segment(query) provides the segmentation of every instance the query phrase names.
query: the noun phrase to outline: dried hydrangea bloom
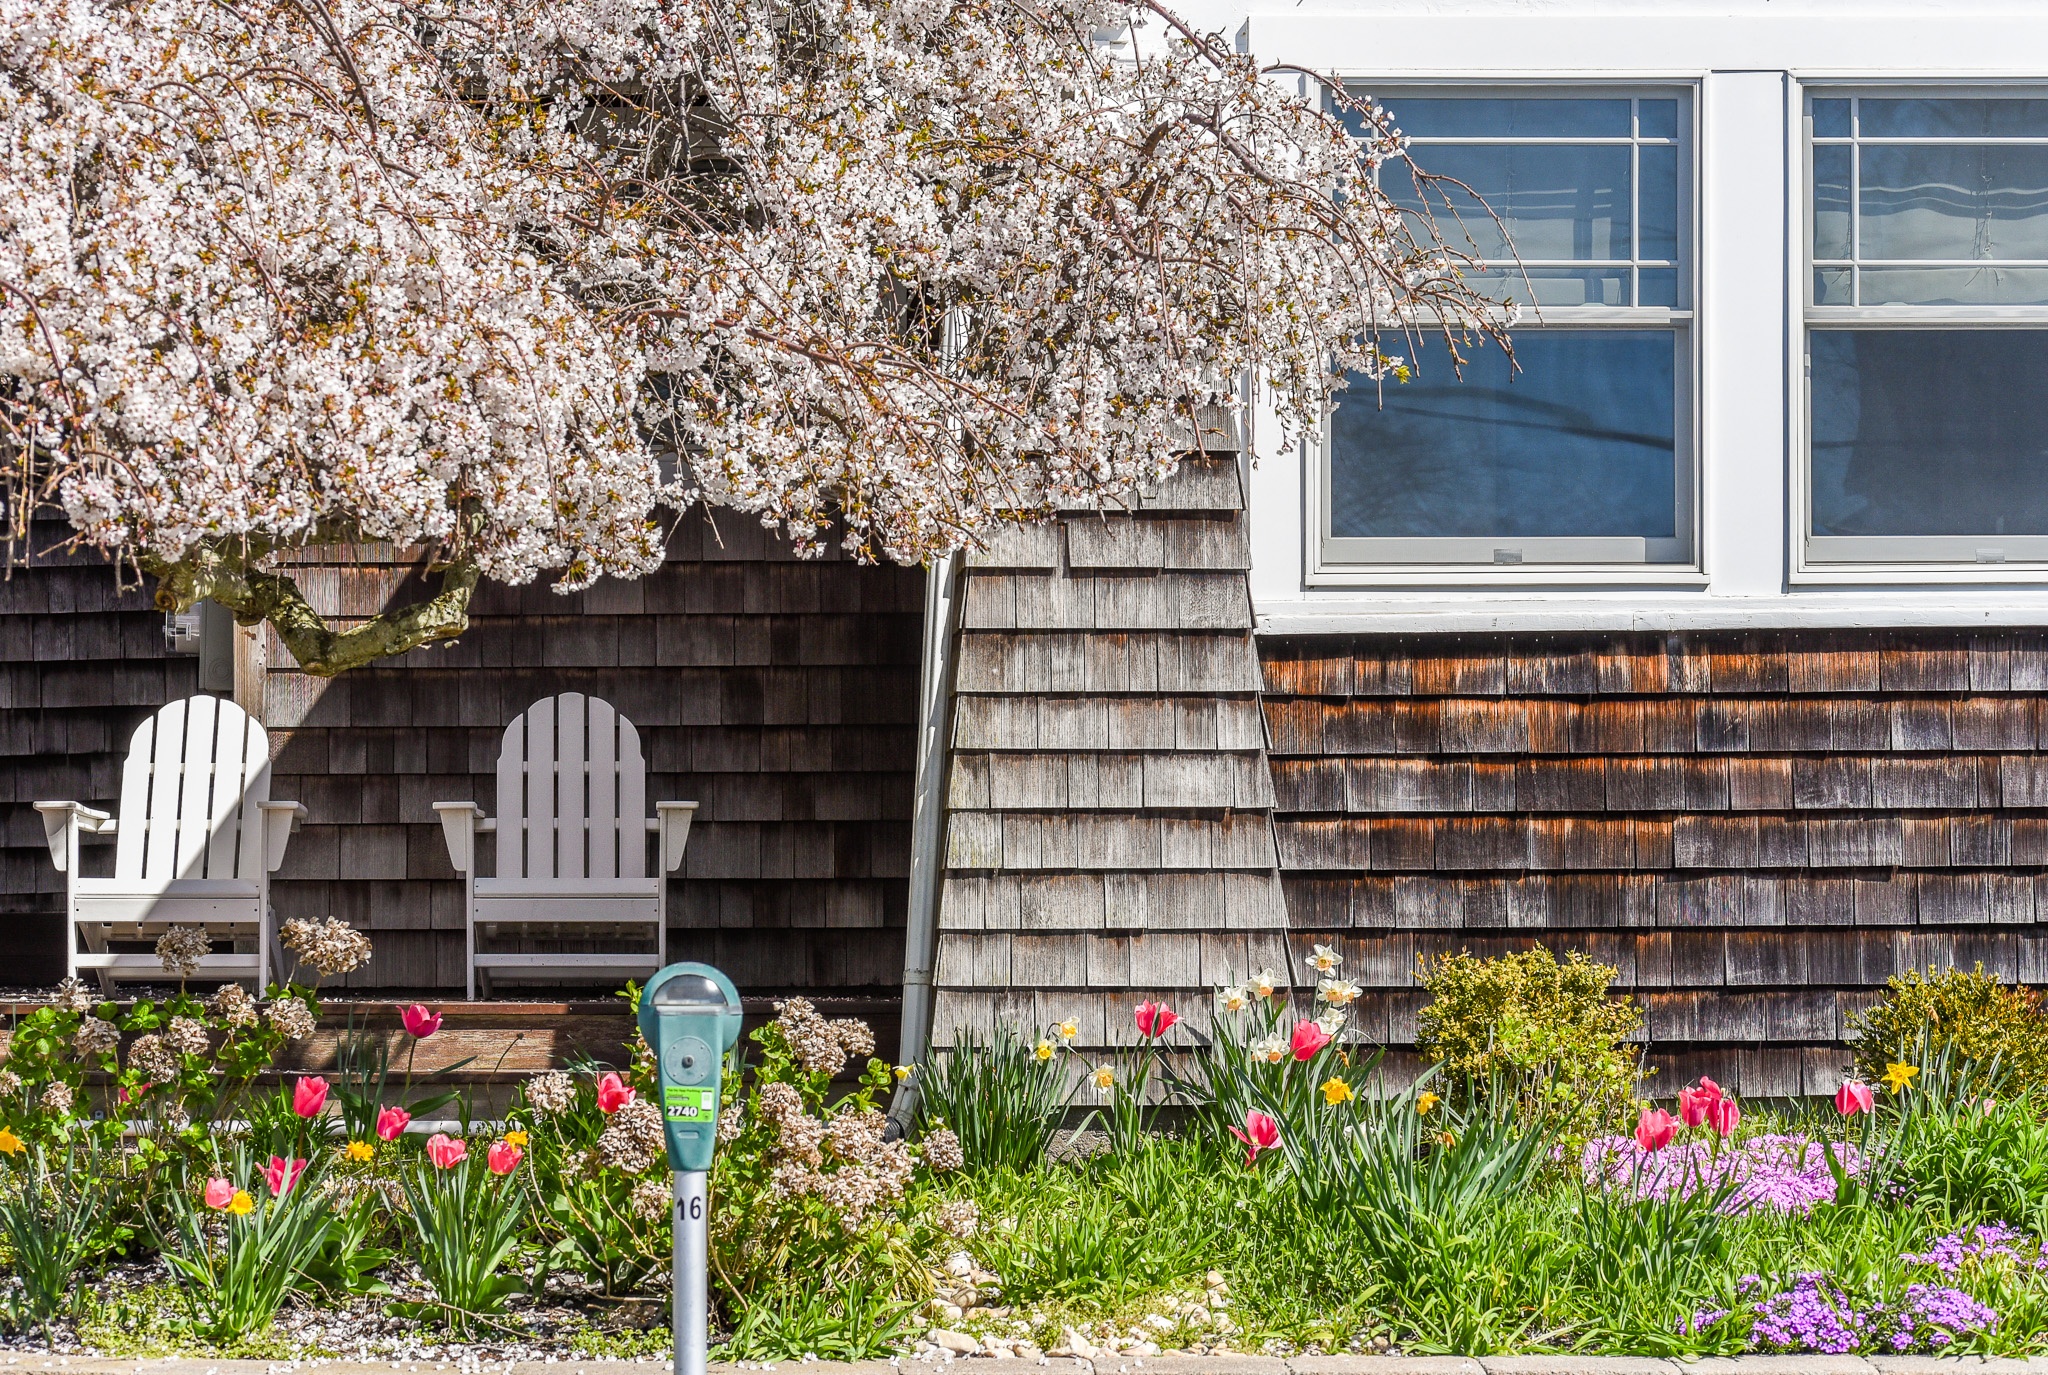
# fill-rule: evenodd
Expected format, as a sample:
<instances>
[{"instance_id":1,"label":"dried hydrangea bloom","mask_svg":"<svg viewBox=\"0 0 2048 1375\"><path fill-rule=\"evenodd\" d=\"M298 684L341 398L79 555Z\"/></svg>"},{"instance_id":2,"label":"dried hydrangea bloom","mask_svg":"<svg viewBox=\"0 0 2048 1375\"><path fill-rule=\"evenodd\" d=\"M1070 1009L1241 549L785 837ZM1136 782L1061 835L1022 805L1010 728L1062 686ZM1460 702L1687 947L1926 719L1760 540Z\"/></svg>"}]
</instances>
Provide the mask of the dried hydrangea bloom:
<instances>
[{"instance_id":1,"label":"dried hydrangea bloom","mask_svg":"<svg viewBox=\"0 0 2048 1375\"><path fill-rule=\"evenodd\" d=\"M55 1081L45 1086L42 1092L40 1104L43 1109L54 1114L61 1115L68 1114L73 1108L73 1092L70 1086L60 1081Z\"/></svg>"},{"instance_id":2,"label":"dried hydrangea bloom","mask_svg":"<svg viewBox=\"0 0 2048 1375\"><path fill-rule=\"evenodd\" d=\"M672 1183L657 1179L647 1179L634 1184L629 1196L629 1209L635 1216L647 1221L659 1221L667 1215L672 1201Z\"/></svg>"},{"instance_id":3,"label":"dried hydrangea bloom","mask_svg":"<svg viewBox=\"0 0 2048 1375\"><path fill-rule=\"evenodd\" d=\"M11 1099L19 1096L22 1090L22 1081L18 1074L10 1070L0 1070L0 1099Z\"/></svg>"},{"instance_id":4,"label":"dried hydrangea bloom","mask_svg":"<svg viewBox=\"0 0 2048 1375\"><path fill-rule=\"evenodd\" d=\"M103 1055L112 1051L119 1045L121 1032L114 1023L96 1016L86 1016L71 1040L74 1053L81 1057L87 1057Z\"/></svg>"},{"instance_id":5,"label":"dried hydrangea bloom","mask_svg":"<svg viewBox=\"0 0 2048 1375\"><path fill-rule=\"evenodd\" d=\"M954 1171L963 1168L965 1163L962 1147L957 1135L950 1128L940 1127L927 1133L923 1139L923 1163L929 1168L936 1171Z\"/></svg>"},{"instance_id":6,"label":"dried hydrangea bloom","mask_svg":"<svg viewBox=\"0 0 2048 1375\"><path fill-rule=\"evenodd\" d=\"M572 1078L562 1071L550 1070L528 1080L525 1086L525 1095L528 1105L539 1115L553 1115L568 1111L575 1105L576 1087Z\"/></svg>"},{"instance_id":7,"label":"dried hydrangea bloom","mask_svg":"<svg viewBox=\"0 0 2048 1375\"><path fill-rule=\"evenodd\" d=\"M171 1133L181 1133L190 1126L192 1120L190 1114L181 1104L171 1103L161 1108L158 1120L160 1127Z\"/></svg>"},{"instance_id":8,"label":"dried hydrangea bloom","mask_svg":"<svg viewBox=\"0 0 2048 1375\"><path fill-rule=\"evenodd\" d=\"M829 1020L820 1015L808 999L792 998L776 1004L776 1024L792 1054L808 1073L837 1076L844 1070L850 1058L870 1056L875 1046L872 1031L866 1024L854 1019Z\"/></svg>"},{"instance_id":9,"label":"dried hydrangea bloom","mask_svg":"<svg viewBox=\"0 0 2048 1375\"><path fill-rule=\"evenodd\" d=\"M155 1084L166 1084L176 1079L180 1068L179 1060L166 1044L162 1035L155 1033L149 1033L138 1037L129 1049L128 1068Z\"/></svg>"},{"instance_id":10,"label":"dried hydrangea bloom","mask_svg":"<svg viewBox=\"0 0 2048 1375\"><path fill-rule=\"evenodd\" d=\"M294 919L285 923L280 932L281 943L304 963L318 971L325 978L353 972L368 963L374 951L368 937L337 918L330 917L324 920Z\"/></svg>"},{"instance_id":11,"label":"dried hydrangea bloom","mask_svg":"<svg viewBox=\"0 0 2048 1375\"><path fill-rule=\"evenodd\" d=\"M721 1111L716 1132L717 1144L726 1145L738 1140L744 1129L744 1105L738 1101L727 1104Z\"/></svg>"},{"instance_id":12,"label":"dried hydrangea bloom","mask_svg":"<svg viewBox=\"0 0 2048 1375\"><path fill-rule=\"evenodd\" d=\"M182 980L197 972L201 961L210 951L210 942L203 927L181 925L172 927L156 942L155 955L166 972Z\"/></svg>"},{"instance_id":13,"label":"dried hydrangea bloom","mask_svg":"<svg viewBox=\"0 0 2048 1375\"><path fill-rule=\"evenodd\" d=\"M301 1040L313 1034L316 1024L314 1014L303 1000L292 997L279 997L271 1002L268 1008L268 1018L273 1028L290 1040Z\"/></svg>"},{"instance_id":14,"label":"dried hydrangea bloom","mask_svg":"<svg viewBox=\"0 0 2048 1375\"><path fill-rule=\"evenodd\" d=\"M83 1012L90 1010L99 1000L96 994L80 979L75 976L67 976L56 987L53 1000L56 1007L66 1011Z\"/></svg>"},{"instance_id":15,"label":"dried hydrangea bloom","mask_svg":"<svg viewBox=\"0 0 2048 1375\"><path fill-rule=\"evenodd\" d=\"M176 1016L171 1019L163 1034L165 1044L175 1053L182 1056L206 1056L211 1050L210 1036L205 1026L198 1020L190 1017Z\"/></svg>"},{"instance_id":16,"label":"dried hydrangea bloom","mask_svg":"<svg viewBox=\"0 0 2048 1375\"><path fill-rule=\"evenodd\" d=\"M606 1166L631 1174L643 1173L658 1159L665 1158L665 1131L660 1108L647 1098L636 1098L611 1115L609 1122L596 1143L596 1151Z\"/></svg>"},{"instance_id":17,"label":"dried hydrangea bloom","mask_svg":"<svg viewBox=\"0 0 2048 1375\"><path fill-rule=\"evenodd\" d=\"M238 1030L256 1026L259 1020L258 1008L252 995L240 983L229 983L221 986L207 1003L208 1011L230 1028Z\"/></svg>"},{"instance_id":18,"label":"dried hydrangea bloom","mask_svg":"<svg viewBox=\"0 0 2048 1375\"><path fill-rule=\"evenodd\" d=\"M979 1229L980 1213L978 1205L972 1199L960 1199L944 1203L934 1211L932 1222L935 1230L959 1240L970 1240Z\"/></svg>"}]
</instances>

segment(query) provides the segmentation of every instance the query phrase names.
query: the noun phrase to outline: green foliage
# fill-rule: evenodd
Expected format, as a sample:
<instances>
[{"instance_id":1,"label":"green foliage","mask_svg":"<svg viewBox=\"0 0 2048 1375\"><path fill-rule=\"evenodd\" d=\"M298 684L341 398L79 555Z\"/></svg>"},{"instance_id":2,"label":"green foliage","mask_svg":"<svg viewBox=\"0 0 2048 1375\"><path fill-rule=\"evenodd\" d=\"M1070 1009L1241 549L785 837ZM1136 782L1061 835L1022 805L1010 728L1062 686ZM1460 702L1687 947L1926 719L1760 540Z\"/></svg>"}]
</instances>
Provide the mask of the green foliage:
<instances>
[{"instance_id":1,"label":"green foliage","mask_svg":"<svg viewBox=\"0 0 2048 1375\"><path fill-rule=\"evenodd\" d=\"M1381 1061L1379 1051L1347 1044L1341 1010L1323 1009L1330 1038L1304 1060L1294 1054L1288 1043L1300 1020L1283 992L1268 985L1264 991L1250 986L1223 990L1206 1052L1195 1060L1198 1075L1174 1081L1175 1098L1195 1106L1194 1119L1202 1133L1227 1149L1232 1129L1243 1129L1250 1111L1266 1113L1280 1124L1278 1148L1296 1172L1312 1179L1343 1152L1343 1135L1356 1123L1354 1103L1365 1095Z\"/></svg>"},{"instance_id":2,"label":"green foliage","mask_svg":"<svg viewBox=\"0 0 2048 1375\"><path fill-rule=\"evenodd\" d=\"M520 1241L520 1223L525 1207L525 1186L521 1175L493 1176L482 1159L473 1157L443 1169L420 1159L399 1174L415 1249L412 1253L439 1302L426 1307L442 1318L453 1332L466 1337L490 1325L490 1318L503 1310L505 1300L526 1287L520 1277L503 1272Z\"/></svg>"},{"instance_id":3,"label":"green foliage","mask_svg":"<svg viewBox=\"0 0 2048 1375\"><path fill-rule=\"evenodd\" d=\"M1975 1223L2011 1223L2041 1235L2048 1226L2048 1121L2036 1093L2002 1094L2001 1088L2011 1081L1999 1072L2000 1061L1967 1058L1953 1042L1937 1048L1922 1045L1907 1063L1917 1064L1922 1071L1895 1091L1885 1092L1884 1107L1895 1119L1886 1135L1882 1158L1886 1178L1929 1213L1952 1227Z\"/></svg>"},{"instance_id":4,"label":"green foliage","mask_svg":"<svg viewBox=\"0 0 2048 1375\"><path fill-rule=\"evenodd\" d=\"M1928 1051L1945 1049L1960 1060L1997 1065L1999 1074L2013 1089L2048 1094L2048 1012L2044 1012L2039 991L2002 983L1978 965L1971 972L1953 968L1937 973L1914 970L1890 979L1883 1000L1849 1019L1849 1034L1855 1045L1857 1073L1872 1084L1883 1078L1890 1063L1915 1063Z\"/></svg>"},{"instance_id":5,"label":"green foliage","mask_svg":"<svg viewBox=\"0 0 2048 1375\"><path fill-rule=\"evenodd\" d=\"M1417 976L1432 998L1419 1014L1417 1047L1449 1076L1480 1091L1508 1091L1522 1116L1543 1118L1566 1140L1578 1140L1628 1117L1643 1073L1638 1054L1625 1043L1641 1028L1641 1012L1631 1001L1607 997L1617 971L1572 951L1562 963L1541 945L1489 960L1461 953L1428 962Z\"/></svg>"},{"instance_id":6,"label":"green foliage","mask_svg":"<svg viewBox=\"0 0 2048 1375\"><path fill-rule=\"evenodd\" d=\"M597 1106L594 1084L603 1067L584 1061L573 1078L573 1095L568 1107L540 1112L522 1089L512 1113L530 1132L530 1231L544 1247L546 1267L571 1269L599 1283L607 1294L629 1294L665 1276L673 1253L668 1208L635 1207L634 1190L640 1181L618 1169L591 1169L588 1164L609 1119ZM658 1171L650 1176L665 1192L666 1176ZM636 1079L636 1091L652 1092Z\"/></svg>"},{"instance_id":7,"label":"green foliage","mask_svg":"<svg viewBox=\"0 0 2048 1375\"><path fill-rule=\"evenodd\" d=\"M800 1288L742 1302L730 1335L718 1350L719 1359L763 1361L818 1359L843 1361L885 1359L914 1338L916 1301L897 1301L887 1289L855 1282L824 1291Z\"/></svg>"},{"instance_id":8,"label":"green foliage","mask_svg":"<svg viewBox=\"0 0 2048 1375\"><path fill-rule=\"evenodd\" d=\"M1033 1042L1003 1024L987 1039L966 1027L956 1030L950 1050L934 1056L918 1080L921 1120L925 1126L946 1125L958 1135L968 1167L1027 1170L1041 1160L1059 1127L1072 1092L1067 1083L1069 1060L1058 1028Z\"/></svg>"},{"instance_id":9,"label":"green foliage","mask_svg":"<svg viewBox=\"0 0 2048 1375\"><path fill-rule=\"evenodd\" d=\"M245 1213L210 1207L204 1198L208 1178L197 1173L181 1186L167 1191L175 1228L163 1250L163 1260L182 1281L179 1290L196 1334L213 1343L236 1342L269 1325L290 1289L300 1281L302 1267L316 1254L328 1231L330 1202L324 1195L312 1164L281 1194L274 1194L244 1150L222 1164L222 1178L247 1195L250 1205Z\"/></svg>"},{"instance_id":10,"label":"green foliage","mask_svg":"<svg viewBox=\"0 0 2048 1375\"><path fill-rule=\"evenodd\" d=\"M100 1249L101 1219L109 1192L98 1185L101 1153L87 1144L59 1144L53 1150L39 1144L15 1150L8 1158L4 1181L0 1181L0 1234L6 1241L13 1274L21 1286L0 1294L0 1320L14 1333L39 1325L47 1335L49 1322L73 1308L77 1291L73 1277Z\"/></svg>"}]
</instances>

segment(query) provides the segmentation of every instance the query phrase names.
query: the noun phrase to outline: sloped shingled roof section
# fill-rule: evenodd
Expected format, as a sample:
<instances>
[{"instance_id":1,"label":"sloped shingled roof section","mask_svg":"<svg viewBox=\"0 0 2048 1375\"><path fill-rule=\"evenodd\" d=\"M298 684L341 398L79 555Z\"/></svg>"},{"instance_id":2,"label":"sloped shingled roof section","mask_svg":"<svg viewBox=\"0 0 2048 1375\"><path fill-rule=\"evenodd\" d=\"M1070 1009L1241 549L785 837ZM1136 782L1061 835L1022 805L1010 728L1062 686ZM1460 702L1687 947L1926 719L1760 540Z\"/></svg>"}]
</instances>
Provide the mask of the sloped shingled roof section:
<instances>
[{"instance_id":1,"label":"sloped shingled roof section","mask_svg":"<svg viewBox=\"0 0 2048 1375\"><path fill-rule=\"evenodd\" d=\"M1044 524L1011 530L964 568L955 664L933 1041L947 1046L961 1027L986 1031L997 1021L1032 1029L1072 1015L1081 1021L1083 1045L1128 1043L1131 1005L1164 995L1199 1025L1208 1012L1207 990L1258 968L1288 969L1256 648L1246 574L1249 556L1238 462L1212 446L1126 512L1070 512Z\"/></svg>"},{"instance_id":2,"label":"sloped shingled roof section","mask_svg":"<svg viewBox=\"0 0 2048 1375\"><path fill-rule=\"evenodd\" d=\"M1322 934L1345 950L1347 973L1369 989L1359 1016L1367 1034L1411 1047L1422 996L1414 977L1419 958L1460 949L1490 955L1540 942L1608 962L1642 1005L1665 1091L1704 1071L1751 1094L1832 1093L1840 1081L1846 1020L1898 972L1980 962L2003 980L2048 981L2048 700L2048 636L1878 633L1395 640L1324 637L1263 643L1278 853L1295 931Z\"/></svg>"}]
</instances>

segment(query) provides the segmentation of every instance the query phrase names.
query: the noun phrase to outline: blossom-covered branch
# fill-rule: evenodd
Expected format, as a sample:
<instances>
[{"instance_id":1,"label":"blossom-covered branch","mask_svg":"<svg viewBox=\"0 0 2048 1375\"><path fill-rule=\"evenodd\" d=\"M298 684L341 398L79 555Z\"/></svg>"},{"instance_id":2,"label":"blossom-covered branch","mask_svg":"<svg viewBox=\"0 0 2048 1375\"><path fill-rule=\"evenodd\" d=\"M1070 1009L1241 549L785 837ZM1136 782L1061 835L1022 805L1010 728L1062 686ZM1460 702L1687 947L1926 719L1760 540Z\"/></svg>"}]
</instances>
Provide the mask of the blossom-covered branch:
<instances>
[{"instance_id":1,"label":"blossom-covered branch","mask_svg":"<svg viewBox=\"0 0 2048 1375\"><path fill-rule=\"evenodd\" d=\"M1375 108L1326 83L1281 81L1157 7L1088 0L335 0L0 0L0 131L0 439L12 461L17 541L36 502L59 502L81 538L153 573L167 606L213 595L246 621L271 620L307 669L328 673L461 630L474 581L554 577L558 590L650 571L663 555L659 511L705 501L753 514L808 550L836 537L858 557L919 561L1069 503L1114 501L1168 472L1208 407L1238 408L1247 375L1268 389L1283 427L1315 426L1348 375L1381 376L1413 330L1498 335L1498 314L1460 276L1461 259L1375 185L1401 143ZM429 546L448 578L433 601L348 632L329 628L284 572L295 549L343 537ZM1105 44L1138 25L1157 41Z\"/></svg>"}]
</instances>

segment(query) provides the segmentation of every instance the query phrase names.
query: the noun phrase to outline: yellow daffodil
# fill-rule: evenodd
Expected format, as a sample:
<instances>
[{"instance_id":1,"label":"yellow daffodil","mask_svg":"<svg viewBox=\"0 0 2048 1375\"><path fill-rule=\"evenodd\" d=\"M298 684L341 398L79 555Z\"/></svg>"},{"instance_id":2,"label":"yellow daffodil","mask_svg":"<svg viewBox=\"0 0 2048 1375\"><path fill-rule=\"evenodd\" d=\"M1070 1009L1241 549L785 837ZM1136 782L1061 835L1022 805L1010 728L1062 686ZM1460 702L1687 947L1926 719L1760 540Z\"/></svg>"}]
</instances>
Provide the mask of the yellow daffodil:
<instances>
[{"instance_id":1,"label":"yellow daffodil","mask_svg":"<svg viewBox=\"0 0 2048 1375\"><path fill-rule=\"evenodd\" d=\"M1034 1049L1034 1057L1041 1062L1050 1060L1056 1051L1052 1042L1047 1039L1040 1039Z\"/></svg>"},{"instance_id":2,"label":"yellow daffodil","mask_svg":"<svg viewBox=\"0 0 2048 1375\"><path fill-rule=\"evenodd\" d=\"M1883 1081L1891 1091L1896 1093L1906 1087L1921 1071L1918 1066L1895 1062L1888 1065Z\"/></svg>"},{"instance_id":3,"label":"yellow daffodil","mask_svg":"<svg viewBox=\"0 0 2048 1375\"><path fill-rule=\"evenodd\" d=\"M1102 1066L1095 1070L1092 1077L1094 1085L1098 1090L1107 1091L1115 1086L1115 1075L1113 1069L1108 1066Z\"/></svg>"},{"instance_id":4,"label":"yellow daffodil","mask_svg":"<svg viewBox=\"0 0 2048 1375\"><path fill-rule=\"evenodd\" d=\"M1447 1148L1455 1146L1457 1139L1453 1132L1446 1130L1438 1134L1438 1143Z\"/></svg>"},{"instance_id":5,"label":"yellow daffodil","mask_svg":"<svg viewBox=\"0 0 2048 1375\"><path fill-rule=\"evenodd\" d=\"M899 1082L904 1081L911 1077L914 1069L913 1065L897 1065L893 1071L895 1079Z\"/></svg>"},{"instance_id":6,"label":"yellow daffodil","mask_svg":"<svg viewBox=\"0 0 2048 1375\"><path fill-rule=\"evenodd\" d=\"M0 1152L10 1156L21 1153L25 1148L24 1142L8 1128L0 1128Z\"/></svg>"},{"instance_id":7,"label":"yellow daffodil","mask_svg":"<svg viewBox=\"0 0 2048 1375\"><path fill-rule=\"evenodd\" d=\"M247 1191L237 1189L233 1195L225 1211L234 1216L245 1216L253 1210L254 1200Z\"/></svg>"},{"instance_id":8,"label":"yellow daffodil","mask_svg":"<svg viewBox=\"0 0 2048 1375\"><path fill-rule=\"evenodd\" d=\"M1054 1030L1062 1040L1071 1041L1077 1037L1079 1029L1078 1020L1068 1019L1055 1024Z\"/></svg>"},{"instance_id":9,"label":"yellow daffodil","mask_svg":"<svg viewBox=\"0 0 2048 1375\"><path fill-rule=\"evenodd\" d=\"M359 1162L366 1162L374 1158L375 1148L370 1142L352 1140L347 1144L346 1153L348 1159Z\"/></svg>"},{"instance_id":10,"label":"yellow daffodil","mask_svg":"<svg viewBox=\"0 0 2048 1375\"><path fill-rule=\"evenodd\" d=\"M1425 1114L1432 1110L1442 1100L1439 1094L1425 1091L1416 1099L1416 1108L1419 1113Z\"/></svg>"},{"instance_id":11,"label":"yellow daffodil","mask_svg":"<svg viewBox=\"0 0 2048 1375\"><path fill-rule=\"evenodd\" d=\"M1333 1107L1351 1101L1354 1097L1354 1093L1350 1085L1342 1078L1332 1077L1320 1086L1326 1104Z\"/></svg>"},{"instance_id":12,"label":"yellow daffodil","mask_svg":"<svg viewBox=\"0 0 2048 1375\"><path fill-rule=\"evenodd\" d=\"M525 1148L529 1143L529 1135L525 1130L513 1129L505 1133L503 1139L506 1143L516 1148Z\"/></svg>"}]
</instances>

